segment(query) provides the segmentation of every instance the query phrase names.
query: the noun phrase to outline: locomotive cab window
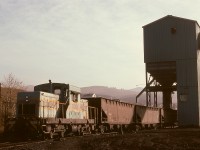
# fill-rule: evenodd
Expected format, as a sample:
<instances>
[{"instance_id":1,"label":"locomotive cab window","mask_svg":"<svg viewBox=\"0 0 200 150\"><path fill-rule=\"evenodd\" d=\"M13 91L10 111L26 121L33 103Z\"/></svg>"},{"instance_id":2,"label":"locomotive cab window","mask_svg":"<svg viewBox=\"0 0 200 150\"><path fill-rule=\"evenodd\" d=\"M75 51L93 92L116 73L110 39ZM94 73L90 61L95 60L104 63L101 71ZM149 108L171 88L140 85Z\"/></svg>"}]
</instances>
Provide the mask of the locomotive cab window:
<instances>
[{"instance_id":1,"label":"locomotive cab window","mask_svg":"<svg viewBox=\"0 0 200 150\"><path fill-rule=\"evenodd\" d=\"M71 100L74 102L78 102L78 93L72 92L71 93Z\"/></svg>"},{"instance_id":2,"label":"locomotive cab window","mask_svg":"<svg viewBox=\"0 0 200 150\"><path fill-rule=\"evenodd\" d=\"M55 89L54 92L54 94L59 95L61 94L61 89Z\"/></svg>"}]
</instances>

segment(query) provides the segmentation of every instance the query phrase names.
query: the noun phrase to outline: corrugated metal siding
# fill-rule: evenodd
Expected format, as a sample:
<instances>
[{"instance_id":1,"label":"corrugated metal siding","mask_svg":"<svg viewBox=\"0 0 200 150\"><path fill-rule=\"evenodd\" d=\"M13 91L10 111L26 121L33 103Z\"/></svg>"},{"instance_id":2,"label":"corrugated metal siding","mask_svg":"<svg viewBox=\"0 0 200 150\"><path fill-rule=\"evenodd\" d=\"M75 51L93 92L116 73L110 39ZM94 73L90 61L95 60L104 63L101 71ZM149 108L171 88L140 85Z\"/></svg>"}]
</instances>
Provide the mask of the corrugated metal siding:
<instances>
[{"instance_id":1,"label":"corrugated metal siding","mask_svg":"<svg viewBox=\"0 0 200 150\"><path fill-rule=\"evenodd\" d=\"M177 95L179 95L183 93L185 91L187 94L188 92L188 97L186 101L182 101L180 100L180 96L178 96L178 121L180 126L189 125L199 125L199 113L198 98L198 91L197 87L188 87L190 88L184 87L178 87L177 91Z\"/></svg>"},{"instance_id":2,"label":"corrugated metal siding","mask_svg":"<svg viewBox=\"0 0 200 150\"><path fill-rule=\"evenodd\" d=\"M169 16L159 21L147 26L144 26L144 60L147 64L149 62L170 61L174 61L178 59L187 59L196 58L196 47L195 22L181 19L174 18ZM176 28L176 33L172 34L171 32L171 28Z\"/></svg>"},{"instance_id":3,"label":"corrugated metal siding","mask_svg":"<svg viewBox=\"0 0 200 150\"><path fill-rule=\"evenodd\" d=\"M200 29L198 25L196 25L196 42L197 40L196 44L197 42L196 46L198 50L197 51L197 68L198 82L198 93L200 93ZM200 107L200 97L198 94L198 105L197 105L199 109ZM198 108L199 113L198 111L199 116L198 120L199 118L199 126L200 124L200 111Z\"/></svg>"},{"instance_id":4,"label":"corrugated metal siding","mask_svg":"<svg viewBox=\"0 0 200 150\"><path fill-rule=\"evenodd\" d=\"M199 94L198 89L199 89L198 85L200 77L198 69L198 60L197 60L199 56L197 55L198 51L197 52L198 46L197 42L198 44L197 36L195 33L195 44L192 46L195 48L195 52L196 58L192 58L194 59L189 58L190 55L188 55L188 59L186 58L181 60L177 60L176 62L177 82L177 86L178 106L178 119L179 125L200 125L199 122ZM181 101L179 96L184 94L187 95L187 100L185 101ZM198 30L199 28L200 27L196 24L195 28L197 28L194 30Z\"/></svg>"},{"instance_id":5,"label":"corrugated metal siding","mask_svg":"<svg viewBox=\"0 0 200 150\"><path fill-rule=\"evenodd\" d=\"M177 83L179 83L178 86L196 86L196 87L198 86L197 73L197 60L193 59L193 60L191 59L189 60L180 60L176 61L176 69L177 79Z\"/></svg>"}]
</instances>

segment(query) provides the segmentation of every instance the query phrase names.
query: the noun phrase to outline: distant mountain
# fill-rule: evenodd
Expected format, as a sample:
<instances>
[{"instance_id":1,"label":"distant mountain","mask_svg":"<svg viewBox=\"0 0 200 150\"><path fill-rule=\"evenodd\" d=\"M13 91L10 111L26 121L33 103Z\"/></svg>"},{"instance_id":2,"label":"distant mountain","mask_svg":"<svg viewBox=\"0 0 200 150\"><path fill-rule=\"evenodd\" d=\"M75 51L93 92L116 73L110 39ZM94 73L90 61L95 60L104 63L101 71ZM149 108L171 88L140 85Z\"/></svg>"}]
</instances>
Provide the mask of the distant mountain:
<instances>
[{"instance_id":1,"label":"distant mountain","mask_svg":"<svg viewBox=\"0 0 200 150\"><path fill-rule=\"evenodd\" d=\"M143 89L140 87L138 87L134 89L129 90L113 88L114 87L98 86L92 86L88 87L85 87L81 88L81 92L82 96L89 94L95 94L100 97L103 97L111 99L118 99L125 102L134 103L136 102L136 98L137 94ZM138 103L143 104L145 104L146 103L145 98L146 100L146 96L144 93L143 96L142 94L138 100Z\"/></svg>"},{"instance_id":2,"label":"distant mountain","mask_svg":"<svg viewBox=\"0 0 200 150\"><path fill-rule=\"evenodd\" d=\"M127 102L130 103L136 103L136 96L144 89L141 87L139 87L128 90L123 89L119 89L111 87L101 86L91 86L89 87L82 87L81 90L81 94L82 96L86 95L90 95L94 94L98 97L102 97L112 99L118 99L121 101ZM137 103L142 105L146 105L146 92L145 92L138 98ZM163 93L159 92L157 94L157 102L158 106L162 106L162 94ZM176 92L172 97L173 107L176 108L177 108ZM152 92L151 101L153 105L153 94Z\"/></svg>"},{"instance_id":3,"label":"distant mountain","mask_svg":"<svg viewBox=\"0 0 200 150\"><path fill-rule=\"evenodd\" d=\"M82 87L81 90L81 96L94 94L99 97L102 97L110 99L120 99L118 100L130 103L136 103L136 96L141 92L143 88L141 87L134 88L129 90L122 89L118 89L113 87L101 86L90 86L88 87ZM144 92L138 99L138 104L146 105L146 93ZM27 85L29 86L25 86L26 91L34 91L34 86L32 85ZM158 93L158 106L162 104L162 94L160 93ZM173 101L176 101L176 96L173 96ZM153 95L152 97L152 104L153 102ZM175 103L174 106L176 103L176 102L172 102Z\"/></svg>"}]
</instances>

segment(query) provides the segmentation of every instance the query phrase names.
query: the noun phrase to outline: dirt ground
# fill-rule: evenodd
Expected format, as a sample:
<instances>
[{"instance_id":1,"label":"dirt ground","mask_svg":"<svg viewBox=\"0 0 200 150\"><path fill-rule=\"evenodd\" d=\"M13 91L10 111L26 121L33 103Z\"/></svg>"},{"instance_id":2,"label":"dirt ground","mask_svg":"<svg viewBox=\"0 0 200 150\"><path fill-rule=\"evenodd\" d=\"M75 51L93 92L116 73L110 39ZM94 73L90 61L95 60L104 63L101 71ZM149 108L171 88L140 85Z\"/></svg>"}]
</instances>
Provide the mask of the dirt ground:
<instances>
[{"instance_id":1,"label":"dirt ground","mask_svg":"<svg viewBox=\"0 0 200 150\"><path fill-rule=\"evenodd\" d=\"M35 150L39 150L37 149L44 150L130 150L185 150L200 150L200 129L170 129L154 130L142 131L135 133L129 133L122 135L101 135L86 136L72 137L68 137L62 140L47 141L41 144L30 144L23 147L19 147L11 148L12 149Z\"/></svg>"}]
</instances>

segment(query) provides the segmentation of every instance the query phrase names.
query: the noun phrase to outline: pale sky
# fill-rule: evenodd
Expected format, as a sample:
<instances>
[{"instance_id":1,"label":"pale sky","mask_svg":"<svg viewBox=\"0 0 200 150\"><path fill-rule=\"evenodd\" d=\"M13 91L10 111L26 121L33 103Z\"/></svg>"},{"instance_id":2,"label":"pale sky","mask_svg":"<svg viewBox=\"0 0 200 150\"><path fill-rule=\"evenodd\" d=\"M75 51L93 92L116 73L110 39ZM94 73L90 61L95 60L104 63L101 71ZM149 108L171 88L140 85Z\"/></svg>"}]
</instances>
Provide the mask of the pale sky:
<instances>
[{"instance_id":1,"label":"pale sky","mask_svg":"<svg viewBox=\"0 0 200 150\"><path fill-rule=\"evenodd\" d=\"M142 26L154 21L167 15L172 15L190 19L200 21L200 1L196 0L152 0L154 1L146 0L0 0L0 45L1 49L0 68L0 81L4 80L4 76L10 73L14 74L19 80L23 81L25 85L34 85L44 83L50 79L55 82L69 83L81 87L97 85L129 89L135 88L139 84L144 87L145 81L145 68L143 54L143 31Z\"/></svg>"}]
</instances>

